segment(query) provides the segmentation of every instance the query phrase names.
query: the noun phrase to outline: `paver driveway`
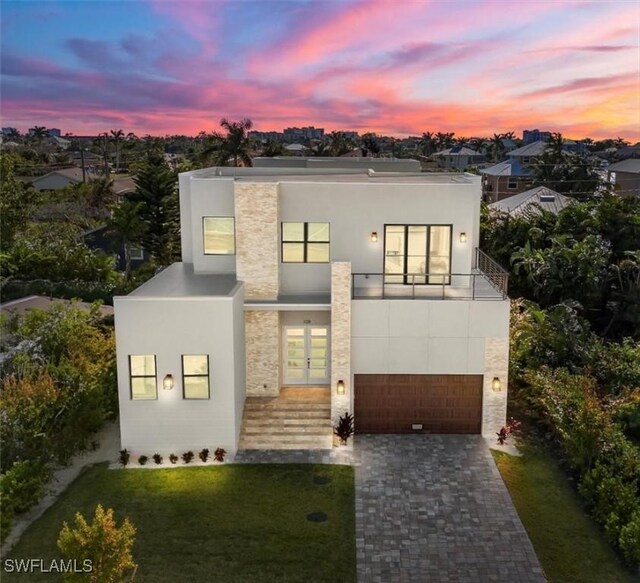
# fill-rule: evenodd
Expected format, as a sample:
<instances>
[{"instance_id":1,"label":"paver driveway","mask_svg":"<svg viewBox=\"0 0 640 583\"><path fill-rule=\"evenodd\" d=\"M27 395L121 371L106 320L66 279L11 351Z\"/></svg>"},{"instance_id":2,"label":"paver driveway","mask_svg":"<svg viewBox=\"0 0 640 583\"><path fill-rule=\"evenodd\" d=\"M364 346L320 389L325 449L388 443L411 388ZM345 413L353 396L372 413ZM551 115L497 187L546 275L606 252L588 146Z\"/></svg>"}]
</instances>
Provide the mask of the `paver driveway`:
<instances>
[{"instance_id":1,"label":"paver driveway","mask_svg":"<svg viewBox=\"0 0 640 583\"><path fill-rule=\"evenodd\" d=\"M512 581L520 583L544 583L543 572L485 442L480 436L410 435L357 435L354 449L356 464L356 538L358 582L481 583L495 581Z\"/></svg>"}]
</instances>

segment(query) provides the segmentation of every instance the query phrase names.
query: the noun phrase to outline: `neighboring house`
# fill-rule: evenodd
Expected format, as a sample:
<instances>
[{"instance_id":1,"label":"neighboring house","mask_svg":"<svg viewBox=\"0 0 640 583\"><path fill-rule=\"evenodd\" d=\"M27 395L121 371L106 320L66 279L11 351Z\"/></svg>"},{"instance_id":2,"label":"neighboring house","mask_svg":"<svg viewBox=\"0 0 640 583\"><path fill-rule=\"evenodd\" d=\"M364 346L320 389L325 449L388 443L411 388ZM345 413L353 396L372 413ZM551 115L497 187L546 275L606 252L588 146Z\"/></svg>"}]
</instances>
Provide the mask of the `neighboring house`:
<instances>
[{"instance_id":1,"label":"neighboring house","mask_svg":"<svg viewBox=\"0 0 640 583\"><path fill-rule=\"evenodd\" d=\"M40 191L47 190L56 190L74 184L83 183L83 173L81 168L74 167L57 170L36 178L32 180L32 184L35 189ZM85 178L88 180L95 178L95 175L86 171Z\"/></svg>"},{"instance_id":2,"label":"neighboring house","mask_svg":"<svg viewBox=\"0 0 640 583\"><path fill-rule=\"evenodd\" d=\"M629 158L608 166L607 170L610 182L614 184L617 192L622 196L640 196L640 158Z\"/></svg>"},{"instance_id":3,"label":"neighboring house","mask_svg":"<svg viewBox=\"0 0 640 583\"><path fill-rule=\"evenodd\" d=\"M543 186L539 186L516 195L495 202L488 205L489 209L515 216L528 215L538 213L543 210L557 214L563 209L575 202L575 200Z\"/></svg>"},{"instance_id":4,"label":"neighboring house","mask_svg":"<svg viewBox=\"0 0 640 583\"><path fill-rule=\"evenodd\" d=\"M483 176L483 200L488 203L492 203L527 190L531 187L533 174L532 166L536 159L542 155L547 144L543 141L537 141L507 153L509 159L479 171Z\"/></svg>"},{"instance_id":5,"label":"neighboring house","mask_svg":"<svg viewBox=\"0 0 640 583\"><path fill-rule=\"evenodd\" d=\"M126 267L125 246L115 242L113 237L109 233L107 225L102 225L98 227L87 231L82 234L83 242L90 248L96 250L101 250L108 254L114 253L117 255L116 266L119 271L125 271ZM135 269L150 260L150 254L139 245L131 244L130 249L131 268Z\"/></svg>"},{"instance_id":6,"label":"neighboring house","mask_svg":"<svg viewBox=\"0 0 640 583\"><path fill-rule=\"evenodd\" d=\"M485 156L470 148L458 145L438 152L433 155L441 164L445 169L452 169L463 170L472 165L476 165L485 161Z\"/></svg>"},{"instance_id":7,"label":"neighboring house","mask_svg":"<svg viewBox=\"0 0 640 583\"><path fill-rule=\"evenodd\" d=\"M57 303L61 303L67 305L72 305L86 311L91 310L91 304L74 300L73 302L65 299L45 297L45 296L32 295L0 304L0 313L12 316L16 315L21 316L34 309L47 310ZM113 315L114 311L112 306L102 305L100 309L101 314L105 317Z\"/></svg>"},{"instance_id":8,"label":"neighboring house","mask_svg":"<svg viewBox=\"0 0 640 583\"><path fill-rule=\"evenodd\" d=\"M411 159L397 158L378 158L345 156L335 157L296 157L279 156L275 157L257 157L253 159L253 166L257 168L285 168L332 169L341 168L345 170L360 172L364 170L372 170L378 172L420 172L421 168L419 161Z\"/></svg>"},{"instance_id":9,"label":"neighboring house","mask_svg":"<svg viewBox=\"0 0 640 583\"><path fill-rule=\"evenodd\" d=\"M233 454L238 448L329 448L332 443L332 427L346 411L354 412L356 433L472 433L494 438L506 419L509 337L509 300L506 294L507 273L479 250L480 177L459 173L380 173L362 169L248 168L211 168L179 174L182 262L170 266L127 296L114 297L122 447L136 454L222 448Z\"/></svg>"}]
</instances>

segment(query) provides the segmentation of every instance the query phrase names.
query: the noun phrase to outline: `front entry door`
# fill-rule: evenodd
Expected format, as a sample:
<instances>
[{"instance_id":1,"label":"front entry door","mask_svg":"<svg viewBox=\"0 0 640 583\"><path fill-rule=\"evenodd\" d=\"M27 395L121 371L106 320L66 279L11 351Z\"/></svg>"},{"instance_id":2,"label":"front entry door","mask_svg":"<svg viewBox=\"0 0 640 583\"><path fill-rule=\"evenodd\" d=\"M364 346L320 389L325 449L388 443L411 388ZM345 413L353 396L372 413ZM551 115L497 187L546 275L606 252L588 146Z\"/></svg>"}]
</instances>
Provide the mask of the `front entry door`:
<instances>
[{"instance_id":1,"label":"front entry door","mask_svg":"<svg viewBox=\"0 0 640 583\"><path fill-rule=\"evenodd\" d=\"M330 349L329 326L301 325L299 326L284 326L283 331L284 342L283 353L283 383L289 385L321 385L330 383Z\"/></svg>"}]
</instances>

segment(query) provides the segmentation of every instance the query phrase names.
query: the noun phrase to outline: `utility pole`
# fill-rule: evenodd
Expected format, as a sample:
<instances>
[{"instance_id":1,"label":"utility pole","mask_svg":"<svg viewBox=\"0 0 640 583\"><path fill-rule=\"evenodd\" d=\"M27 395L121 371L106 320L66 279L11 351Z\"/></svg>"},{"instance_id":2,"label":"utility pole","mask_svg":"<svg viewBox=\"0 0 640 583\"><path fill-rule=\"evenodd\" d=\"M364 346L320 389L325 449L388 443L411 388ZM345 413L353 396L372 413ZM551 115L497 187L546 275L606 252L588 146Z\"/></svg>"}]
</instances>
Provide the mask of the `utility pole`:
<instances>
[{"instance_id":1,"label":"utility pole","mask_svg":"<svg viewBox=\"0 0 640 583\"><path fill-rule=\"evenodd\" d=\"M81 155L82 173L82 179L83 183L86 183L86 174L85 163L84 148L81 148L81 152L80 150Z\"/></svg>"}]
</instances>

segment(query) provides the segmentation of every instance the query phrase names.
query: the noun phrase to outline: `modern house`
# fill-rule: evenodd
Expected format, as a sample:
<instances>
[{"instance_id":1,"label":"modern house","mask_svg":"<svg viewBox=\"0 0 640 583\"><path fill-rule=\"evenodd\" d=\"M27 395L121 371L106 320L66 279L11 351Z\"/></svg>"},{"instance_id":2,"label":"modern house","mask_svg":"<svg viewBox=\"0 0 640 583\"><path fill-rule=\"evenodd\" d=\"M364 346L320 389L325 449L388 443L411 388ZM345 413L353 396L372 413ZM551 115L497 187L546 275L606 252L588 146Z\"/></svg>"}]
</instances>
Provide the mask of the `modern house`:
<instances>
[{"instance_id":1,"label":"modern house","mask_svg":"<svg viewBox=\"0 0 640 583\"><path fill-rule=\"evenodd\" d=\"M575 200L553 190L543 186L539 186L516 195L505 198L488 205L489 209L514 216L518 216L534 214L538 214L542 211L550 212L557 215L561 210L574 203Z\"/></svg>"},{"instance_id":2,"label":"modern house","mask_svg":"<svg viewBox=\"0 0 640 583\"><path fill-rule=\"evenodd\" d=\"M481 189L480 178L469 174L382 172L356 168L211 168L179 174L182 262L170 266L127 296L114 297L122 447L136 453L174 452L221 447L232 453L239 448L327 448L332 446L332 425L347 411L354 413L356 433L475 433L493 437L505 422L507 397L509 308L506 273L478 249Z\"/></svg>"}]
</instances>

